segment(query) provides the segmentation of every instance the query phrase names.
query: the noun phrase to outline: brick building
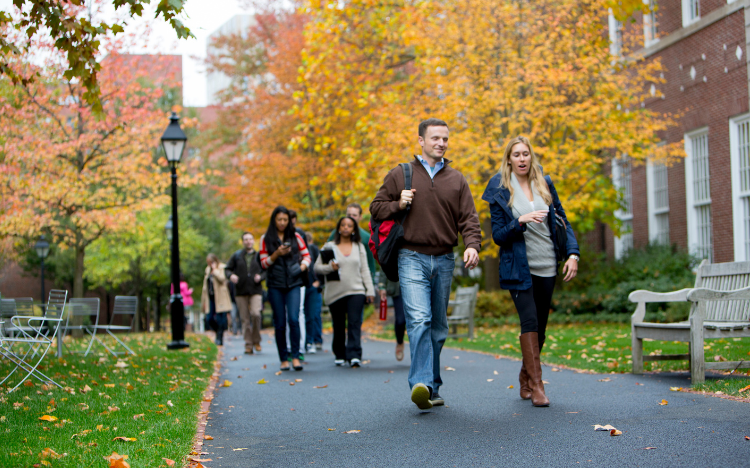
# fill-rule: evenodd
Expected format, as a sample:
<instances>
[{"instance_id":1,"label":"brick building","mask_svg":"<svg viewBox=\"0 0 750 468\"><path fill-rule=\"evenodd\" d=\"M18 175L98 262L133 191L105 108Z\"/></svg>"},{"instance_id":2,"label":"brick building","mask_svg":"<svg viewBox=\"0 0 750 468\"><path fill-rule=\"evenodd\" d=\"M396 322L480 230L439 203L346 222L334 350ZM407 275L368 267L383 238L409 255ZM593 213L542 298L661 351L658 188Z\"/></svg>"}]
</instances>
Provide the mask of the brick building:
<instances>
[{"instance_id":1,"label":"brick building","mask_svg":"<svg viewBox=\"0 0 750 468\"><path fill-rule=\"evenodd\" d=\"M665 83L651 86L651 98L643 103L644 107L678 116L678 125L661 135L664 142L684 142L687 158L669 167L652 163L633 165L625 158L612 164L613 182L623 190L627 207L617 214L629 231L617 237L605 226L588 236L590 245L618 258L631 247L642 247L651 242L670 243L716 262L750 260L750 121L748 39L750 24L750 0L653 0L657 6L651 14L638 14L633 23L626 23L625 32L637 32L642 48L633 54L647 59L660 58L664 68ZM618 54L621 46L623 25L610 16L609 30L613 53Z\"/></svg>"}]
</instances>

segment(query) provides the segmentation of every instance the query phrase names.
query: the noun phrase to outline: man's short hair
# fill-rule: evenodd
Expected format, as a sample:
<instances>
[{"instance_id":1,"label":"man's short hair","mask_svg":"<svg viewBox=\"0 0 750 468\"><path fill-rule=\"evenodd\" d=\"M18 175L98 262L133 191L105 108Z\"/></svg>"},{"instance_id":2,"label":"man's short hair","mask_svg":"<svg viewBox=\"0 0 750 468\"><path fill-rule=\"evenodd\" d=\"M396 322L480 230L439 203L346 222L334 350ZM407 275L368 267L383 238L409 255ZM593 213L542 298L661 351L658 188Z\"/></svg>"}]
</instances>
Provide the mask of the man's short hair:
<instances>
[{"instance_id":1,"label":"man's short hair","mask_svg":"<svg viewBox=\"0 0 750 468\"><path fill-rule=\"evenodd\" d=\"M350 203L346 208L348 212L348 209L353 207L358 209L361 217L363 210L361 206L357 203Z\"/></svg>"},{"instance_id":2,"label":"man's short hair","mask_svg":"<svg viewBox=\"0 0 750 468\"><path fill-rule=\"evenodd\" d=\"M294 210L288 210L289 212L289 216L290 220L293 219L297 219L297 212Z\"/></svg>"},{"instance_id":3,"label":"man's short hair","mask_svg":"<svg viewBox=\"0 0 750 468\"><path fill-rule=\"evenodd\" d=\"M418 129L418 133L420 137L424 138L426 131L428 127L437 126L442 126L449 127L445 121L435 118L430 118L425 120L420 123Z\"/></svg>"},{"instance_id":4,"label":"man's short hair","mask_svg":"<svg viewBox=\"0 0 750 468\"><path fill-rule=\"evenodd\" d=\"M247 231L246 231L242 233L241 237L242 241L246 235L249 235L254 237L252 233Z\"/></svg>"}]
</instances>

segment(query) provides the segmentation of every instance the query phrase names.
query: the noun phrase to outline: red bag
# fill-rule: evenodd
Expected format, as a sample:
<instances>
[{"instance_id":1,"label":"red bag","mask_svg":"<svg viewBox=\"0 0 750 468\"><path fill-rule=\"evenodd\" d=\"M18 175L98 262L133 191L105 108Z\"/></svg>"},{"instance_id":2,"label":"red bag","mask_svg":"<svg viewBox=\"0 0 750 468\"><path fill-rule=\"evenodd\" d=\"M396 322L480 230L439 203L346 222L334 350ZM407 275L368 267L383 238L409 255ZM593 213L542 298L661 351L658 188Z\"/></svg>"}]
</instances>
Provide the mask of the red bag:
<instances>
[{"instance_id":1,"label":"red bag","mask_svg":"<svg viewBox=\"0 0 750 468\"><path fill-rule=\"evenodd\" d=\"M408 207L398 219L378 220L372 219L369 224L370 230L370 234L369 247L375 259L380 265L388 280L395 282L399 280L398 273L398 253L403 242L404 232L402 225L411 206L406 206ZM405 190L411 190L412 169L410 163L401 163L405 181Z\"/></svg>"}]
</instances>

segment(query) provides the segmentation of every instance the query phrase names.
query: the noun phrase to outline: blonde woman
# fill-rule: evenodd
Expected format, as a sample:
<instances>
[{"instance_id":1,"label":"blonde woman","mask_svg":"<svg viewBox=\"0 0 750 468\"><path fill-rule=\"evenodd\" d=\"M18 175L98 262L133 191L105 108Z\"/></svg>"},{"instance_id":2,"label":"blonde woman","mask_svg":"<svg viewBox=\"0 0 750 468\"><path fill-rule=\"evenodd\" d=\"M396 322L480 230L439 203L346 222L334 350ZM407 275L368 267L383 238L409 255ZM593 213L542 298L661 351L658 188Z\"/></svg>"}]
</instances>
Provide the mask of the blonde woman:
<instances>
[{"instance_id":1,"label":"blonde woman","mask_svg":"<svg viewBox=\"0 0 750 468\"><path fill-rule=\"evenodd\" d=\"M523 363L519 376L521 399L531 399L534 406L549 406L542 381L540 353L544 343L546 326L559 263L564 262L562 272L567 283L577 275L580 251L574 234L550 177L543 174L529 140L521 135L510 140L505 150L499 173L490 180L482 198L490 204L493 240L500 248L500 263L499 267L500 287L509 291L517 309L521 324L520 342L523 356ZM557 235L556 215L562 219L567 235L566 258L555 248Z\"/></svg>"}]
</instances>

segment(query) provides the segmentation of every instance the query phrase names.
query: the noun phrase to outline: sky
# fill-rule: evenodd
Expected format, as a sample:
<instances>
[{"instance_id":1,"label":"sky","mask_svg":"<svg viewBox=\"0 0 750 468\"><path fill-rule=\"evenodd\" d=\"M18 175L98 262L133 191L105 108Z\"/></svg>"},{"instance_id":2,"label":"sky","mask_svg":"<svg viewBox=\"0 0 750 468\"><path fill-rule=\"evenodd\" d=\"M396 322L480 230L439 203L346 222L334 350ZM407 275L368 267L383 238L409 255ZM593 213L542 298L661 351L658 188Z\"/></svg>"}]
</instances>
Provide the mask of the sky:
<instances>
[{"instance_id":1,"label":"sky","mask_svg":"<svg viewBox=\"0 0 750 468\"><path fill-rule=\"evenodd\" d=\"M153 21L152 43L159 44L142 51L141 53L169 53L183 55L183 105L194 107L201 107L206 105L206 79L201 59L205 58L207 36L236 14L246 14L250 11L244 10L239 0L187 0L185 7L185 14L182 19L183 23L190 29L196 38L188 40L178 40L176 35L170 26L162 20ZM10 11L12 7L12 0L0 0L0 10ZM144 18L153 19L153 8L150 14L144 13ZM131 27L135 27L141 20L131 20Z\"/></svg>"}]
</instances>

